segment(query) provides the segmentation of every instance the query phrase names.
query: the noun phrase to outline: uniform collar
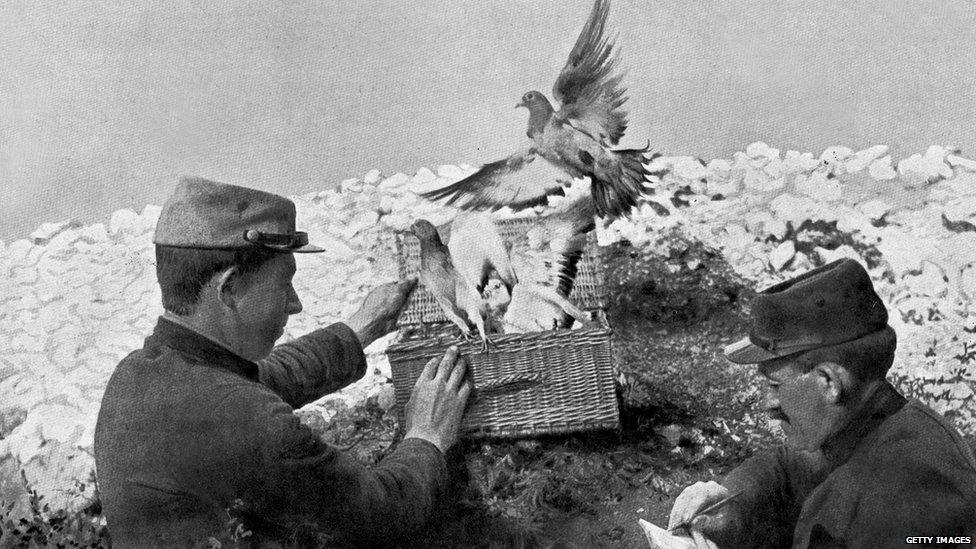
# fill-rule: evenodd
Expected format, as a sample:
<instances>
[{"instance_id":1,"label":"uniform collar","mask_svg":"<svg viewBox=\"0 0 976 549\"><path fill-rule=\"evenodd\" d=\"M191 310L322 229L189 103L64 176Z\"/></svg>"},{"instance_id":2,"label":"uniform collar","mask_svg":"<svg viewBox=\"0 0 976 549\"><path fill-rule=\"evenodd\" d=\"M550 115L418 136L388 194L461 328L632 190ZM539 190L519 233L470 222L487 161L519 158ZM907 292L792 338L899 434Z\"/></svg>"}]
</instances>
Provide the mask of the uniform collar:
<instances>
[{"instance_id":1,"label":"uniform collar","mask_svg":"<svg viewBox=\"0 0 976 549\"><path fill-rule=\"evenodd\" d=\"M848 423L846 427L826 441L822 447L824 455L831 463L838 465L847 461L862 441L869 436L882 423L890 416L901 410L907 401L891 384L884 382L878 386Z\"/></svg>"},{"instance_id":2,"label":"uniform collar","mask_svg":"<svg viewBox=\"0 0 976 549\"><path fill-rule=\"evenodd\" d=\"M153 333L146 341L146 348L168 347L192 358L194 362L226 369L253 381L258 381L258 364L239 356L217 342L183 325L161 316L158 321Z\"/></svg>"}]
</instances>

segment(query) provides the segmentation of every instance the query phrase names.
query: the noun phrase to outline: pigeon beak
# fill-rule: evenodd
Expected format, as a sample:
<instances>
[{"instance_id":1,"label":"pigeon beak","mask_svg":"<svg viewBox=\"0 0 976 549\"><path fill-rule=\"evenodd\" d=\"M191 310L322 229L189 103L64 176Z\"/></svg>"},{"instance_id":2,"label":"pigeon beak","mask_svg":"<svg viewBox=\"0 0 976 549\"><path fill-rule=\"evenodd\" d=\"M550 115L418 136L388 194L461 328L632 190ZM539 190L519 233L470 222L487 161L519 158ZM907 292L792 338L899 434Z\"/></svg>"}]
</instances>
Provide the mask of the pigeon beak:
<instances>
[{"instance_id":1,"label":"pigeon beak","mask_svg":"<svg viewBox=\"0 0 976 549\"><path fill-rule=\"evenodd\" d=\"M516 109L521 107L525 107L527 106L523 103L525 102L519 102L515 107Z\"/></svg>"}]
</instances>

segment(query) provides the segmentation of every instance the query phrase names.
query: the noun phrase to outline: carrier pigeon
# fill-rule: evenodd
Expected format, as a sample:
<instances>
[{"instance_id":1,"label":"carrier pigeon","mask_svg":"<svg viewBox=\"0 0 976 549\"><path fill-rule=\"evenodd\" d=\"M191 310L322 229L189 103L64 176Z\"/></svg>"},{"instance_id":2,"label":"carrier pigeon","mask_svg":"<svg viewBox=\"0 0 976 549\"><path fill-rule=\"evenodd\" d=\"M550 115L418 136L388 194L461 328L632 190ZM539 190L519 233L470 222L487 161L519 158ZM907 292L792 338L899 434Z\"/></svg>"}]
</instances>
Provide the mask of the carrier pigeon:
<instances>
[{"instance_id":1,"label":"carrier pigeon","mask_svg":"<svg viewBox=\"0 0 976 549\"><path fill-rule=\"evenodd\" d=\"M590 315L567 300L575 284L579 263L584 252L587 234L594 228L593 202L587 195L579 198L562 211L547 216L534 225L526 234L530 246L524 253L516 255L514 268L521 282L514 288L502 321L503 331L507 333L527 332L570 327L574 320L586 324L592 320Z\"/></svg>"},{"instance_id":2,"label":"carrier pigeon","mask_svg":"<svg viewBox=\"0 0 976 549\"><path fill-rule=\"evenodd\" d=\"M480 294L484 291L490 275L495 272L510 294L518 279L511 265L509 246L505 244L489 214L478 212L460 213L451 224L451 235L448 246L452 260L456 268Z\"/></svg>"},{"instance_id":3,"label":"carrier pigeon","mask_svg":"<svg viewBox=\"0 0 976 549\"><path fill-rule=\"evenodd\" d=\"M650 148L612 150L623 136L628 123L627 114L621 107L628 100L621 82L623 75L615 70L617 61L612 40L605 35L610 0L596 0L591 13L553 87L553 96L562 104L558 112L539 90L525 93L516 107L526 107L529 112L527 136L531 139L524 149L504 159L486 164L472 175L446 187L420 194L430 200L448 199L446 203L467 210L495 210L507 206L515 210L546 204L548 195L561 194L569 177L590 178L592 198L598 215L613 219L628 214L645 191L645 184L652 173L643 164L661 155L650 152ZM553 176L539 164L548 164L557 168L561 176Z\"/></svg>"},{"instance_id":4,"label":"carrier pigeon","mask_svg":"<svg viewBox=\"0 0 976 549\"><path fill-rule=\"evenodd\" d=\"M472 324L477 328L483 344L483 350L487 352L490 341L487 334L486 321L488 314L488 307L481 295L456 269L447 246L443 244L435 227L428 220L418 219L411 225L411 232L418 238L420 246L420 263L419 279L421 283L433 296L447 318L459 328L463 337L467 338Z\"/></svg>"}]
</instances>

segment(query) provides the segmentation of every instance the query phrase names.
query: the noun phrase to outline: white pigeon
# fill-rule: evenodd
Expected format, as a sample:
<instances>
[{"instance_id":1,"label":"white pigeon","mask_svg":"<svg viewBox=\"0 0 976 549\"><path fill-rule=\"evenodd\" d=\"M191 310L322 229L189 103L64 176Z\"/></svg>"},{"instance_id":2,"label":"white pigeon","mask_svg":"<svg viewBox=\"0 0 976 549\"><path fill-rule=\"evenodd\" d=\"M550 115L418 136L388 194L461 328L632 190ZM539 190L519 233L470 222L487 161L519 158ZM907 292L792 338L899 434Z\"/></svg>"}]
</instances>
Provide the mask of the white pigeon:
<instances>
[{"instance_id":1,"label":"white pigeon","mask_svg":"<svg viewBox=\"0 0 976 549\"><path fill-rule=\"evenodd\" d=\"M510 295L518 280L510 260L510 249L500 235L492 218L489 214L481 212L461 212L452 223L448 248L455 267L460 274L480 293L484 292L490 274L494 271L505 286Z\"/></svg>"},{"instance_id":2,"label":"white pigeon","mask_svg":"<svg viewBox=\"0 0 976 549\"><path fill-rule=\"evenodd\" d=\"M526 251L513 257L514 268L521 282L515 286L502 322L503 329L507 334L569 327L574 319L586 324L591 320L590 315L572 304L568 298L572 290L586 243L587 233L595 228L593 200L584 195L572 203L564 210L543 218L527 232L529 247Z\"/></svg>"}]
</instances>

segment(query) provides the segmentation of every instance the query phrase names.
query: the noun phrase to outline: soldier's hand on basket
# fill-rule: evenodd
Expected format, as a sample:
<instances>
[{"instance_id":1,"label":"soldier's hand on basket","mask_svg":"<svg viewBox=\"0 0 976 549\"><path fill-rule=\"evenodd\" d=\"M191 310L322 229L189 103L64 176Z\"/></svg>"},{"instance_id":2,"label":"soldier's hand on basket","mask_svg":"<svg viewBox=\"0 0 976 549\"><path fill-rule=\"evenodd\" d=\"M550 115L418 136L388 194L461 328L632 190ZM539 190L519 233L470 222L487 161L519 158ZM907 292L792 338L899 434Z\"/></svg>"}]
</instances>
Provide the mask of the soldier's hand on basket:
<instances>
[{"instance_id":1,"label":"soldier's hand on basket","mask_svg":"<svg viewBox=\"0 0 976 549\"><path fill-rule=\"evenodd\" d=\"M443 357L431 359L425 366L418 379L406 407L406 431L405 438L420 438L431 442L444 453L456 442L466 404L472 388L471 383L467 376L467 361L463 358L458 358L458 348L452 345Z\"/></svg>"},{"instance_id":2,"label":"soldier's hand on basket","mask_svg":"<svg viewBox=\"0 0 976 549\"><path fill-rule=\"evenodd\" d=\"M367 347L374 341L388 334L396 329L396 322L410 294L418 282L416 277L410 277L400 281L383 284L371 291L364 300L359 310L350 317L346 324L356 333L363 348Z\"/></svg>"}]
</instances>

